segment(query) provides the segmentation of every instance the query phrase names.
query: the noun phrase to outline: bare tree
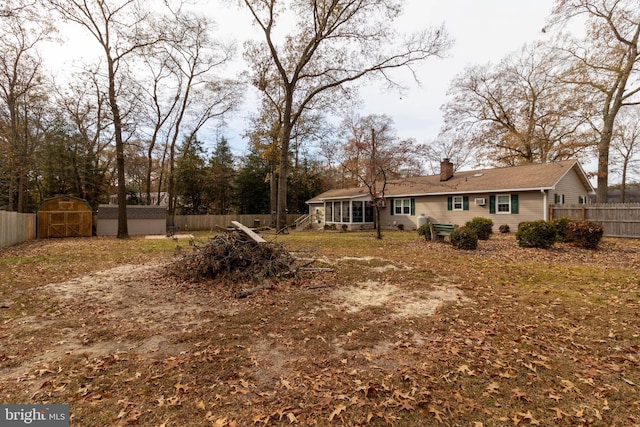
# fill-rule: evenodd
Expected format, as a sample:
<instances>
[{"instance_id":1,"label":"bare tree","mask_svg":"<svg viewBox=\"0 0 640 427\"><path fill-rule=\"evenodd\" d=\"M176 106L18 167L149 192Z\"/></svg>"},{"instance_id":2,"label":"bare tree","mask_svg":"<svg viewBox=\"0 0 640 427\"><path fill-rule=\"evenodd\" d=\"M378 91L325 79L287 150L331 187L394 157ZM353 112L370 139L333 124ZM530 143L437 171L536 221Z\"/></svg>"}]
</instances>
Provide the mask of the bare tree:
<instances>
[{"instance_id":1,"label":"bare tree","mask_svg":"<svg viewBox=\"0 0 640 427\"><path fill-rule=\"evenodd\" d=\"M597 150L598 164L596 200L600 203L606 203L608 198L608 189L610 152L617 116L624 106L638 104L640 100L640 80L638 76L640 57L638 50L640 39L640 9L636 0L557 0L550 23L555 25L567 23L577 18L584 18L587 30L584 39L574 41L564 48L567 58L571 63L571 72L565 77L566 81L579 86L581 90L594 98L592 102L585 102L585 106L594 108L592 125L598 134Z\"/></svg>"},{"instance_id":2,"label":"bare tree","mask_svg":"<svg viewBox=\"0 0 640 427\"><path fill-rule=\"evenodd\" d=\"M74 142L70 156L75 179L75 190L78 195L86 199L95 207L100 197L101 183L95 183L95 171L109 170L113 157L109 155L109 148L113 143L113 134L108 131L111 125L108 102L108 96L101 84L98 70L85 69L85 72L75 74L71 80L63 86L55 85L55 108L62 117L73 125Z\"/></svg>"},{"instance_id":3,"label":"bare tree","mask_svg":"<svg viewBox=\"0 0 640 427\"><path fill-rule=\"evenodd\" d=\"M33 166L33 154L36 149L41 128L39 122L43 112L43 103L46 98L45 79L42 70L42 61L37 50L37 45L49 37L51 29L29 6L21 3L11 3L7 12L0 15L1 22L0 31L0 136L6 172L8 176L8 209L25 212L27 205L27 199L29 172Z\"/></svg>"},{"instance_id":4,"label":"bare tree","mask_svg":"<svg viewBox=\"0 0 640 427\"><path fill-rule=\"evenodd\" d=\"M176 144L182 134L187 142L193 140L200 129L214 118L221 121L240 103L242 85L238 81L215 77L214 72L231 60L234 44L216 43L211 37L210 22L204 17L178 10L171 13L171 19L164 21L170 32L162 54L166 59L166 63L172 74L174 93L171 98L178 101L176 104L170 103L167 134L168 152L168 183L170 224L172 224L176 203L174 168L176 159ZM164 117L161 113L158 117Z\"/></svg>"},{"instance_id":5,"label":"bare tree","mask_svg":"<svg viewBox=\"0 0 640 427\"><path fill-rule=\"evenodd\" d=\"M374 207L374 217L377 230L377 238L382 239L380 223L380 209L384 203L386 186L389 179L418 175L420 171L415 169L420 163L417 153L424 152L423 148L417 145L414 140L398 140L391 118L385 115L371 115L364 117L350 115L344 120L341 135L344 141L340 150L342 161L341 165L344 171L353 177L352 186L364 185L367 189Z\"/></svg>"},{"instance_id":6,"label":"bare tree","mask_svg":"<svg viewBox=\"0 0 640 427\"><path fill-rule=\"evenodd\" d=\"M317 106L322 98L337 101L349 94L349 83L376 76L384 78L390 85L395 85L390 71L405 67L413 71L412 66L428 58L444 54L452 43L443 28L432 29L404 38L393 29L392 24L402 11L401 2L390 0L364 0L358 1L322 0L310 2L306 0L243 0L244 4L265 37L261 45L256 42L248 44L246 54L252 70L252 81L268 98L283 100L278 186L277 221L278 230L285 226L287 207L287 181L289 166L289 147L294 126L304 112ZM278 41L279 17L293 21L286 24L292 30Z\"/></svg>"},{"instance_id":7,"label":"bare tree","mask_svg":"<svg viewBox=\"0 0 640 427\"><path fill-rule=\"evenodd\" d=\"M613 170L619 172L621 176L621 201L623 204L626 200L626 188L629 177L640 164L640 106L634 106L623 109L616 118L616 122L614 134L612 140L612 149L613 147L612 159L619 160L612 163L615 165L620 165L619 168L614 167Z\"/></svg>"},{"instance_id":8,"label":"bare tree","mask_svg":"<svg viewBox=\"0 0 640 427\"><path fill-rule=\"evenodd\" d=\"M576 112L578 104L571 95L569 85L562 83L556 76L561 70L561 64L551 49L540 43L526 46L520 51L507 56L498 65L472 66L452 81L449 92L451 99L443 108L445 115L444 133L452 131L466 136L471 147L482 151L491 163L510 166L526 163L541 163L572 158L587 148L581 131L584 120Z\"/></svg>"},{"instance_id":9,"label":"bare tree","mask_svg":"<svg viewBox=\"0 0 640 427\"><path fill-rule=\"evenodd\" d=\"M122 94L119 89L126 72L126 62L144 49L162 39L164 34L149 31L150 13L143 8L140 0L45 0L64 19L80 26L98 43L102 52L102 57L105 62L109 102L113 123L116 156L118 213L118 238L127 238L128 234L126 205L127 201L125 172L124 127L123 118L124 114L121 110L121 100Z\"/></svg>"},{"instance_id":10,"label":"bare tree","mask_svg":"<svg viewBox=\"0 0 640 427\"><path fill-rule=\"evenodd\" d=\"M426 145L424 154L428 169L430 174L438 174L440 170L441 161L446 158L450 159L454 166L454 171L471 164L473 158L477 155L477 151L469 143L469 138L463 130L450 129L452 130L445 130L439 134L437 138Z\"/></svg>"}]
</instances>

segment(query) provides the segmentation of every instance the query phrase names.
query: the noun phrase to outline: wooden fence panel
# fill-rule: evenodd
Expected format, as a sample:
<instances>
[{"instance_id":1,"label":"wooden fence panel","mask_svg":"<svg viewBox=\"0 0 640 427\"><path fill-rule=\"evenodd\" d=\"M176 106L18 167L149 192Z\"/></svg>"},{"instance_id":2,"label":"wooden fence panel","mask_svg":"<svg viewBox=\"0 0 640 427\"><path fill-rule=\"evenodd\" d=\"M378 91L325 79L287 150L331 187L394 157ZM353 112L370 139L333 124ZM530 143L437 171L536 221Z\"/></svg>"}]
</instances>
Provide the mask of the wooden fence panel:
<instances>
[{"instance_id":1,"label":"wooden fence panel","mask_svg":"<svg viewBox=\"0 0 640 427\"><path fill-rule=\"evenodd\" d=\"M232 221L236 221L248 227L261 226L270 226L271 222L271 215L176 215L174 224L182 231L191 230L195 231L202 230L213 230L216 226L225 227L230 227ZM295 220L299 215L287 215L287 224L293 224Z\"/></svg>"},{"instance_id":2,"label":"wooden fence panel","mask_svg":"<svg viewBox=\"0 0 640 427\"><path fill-rule=\"evenodd\" d=\"M551 208L551 219L563 217L568 217L574 219L592 221L602 225L604 232L604 236L611 237L636 238L640 238L640 204L597 204L577 207L555 206Z\"/></svg>"},{"instance_id":3,"label":"wooden fence panel","mask_svg":"<svg viewBox=\"0 0 640 427\"><path fill-rule=\"evenodd\" d=\"M35 239L36 235L36 214L27 214L5 211L0 211L0 247L10 246L30 240Z\"/></svg>"}]
</instances>

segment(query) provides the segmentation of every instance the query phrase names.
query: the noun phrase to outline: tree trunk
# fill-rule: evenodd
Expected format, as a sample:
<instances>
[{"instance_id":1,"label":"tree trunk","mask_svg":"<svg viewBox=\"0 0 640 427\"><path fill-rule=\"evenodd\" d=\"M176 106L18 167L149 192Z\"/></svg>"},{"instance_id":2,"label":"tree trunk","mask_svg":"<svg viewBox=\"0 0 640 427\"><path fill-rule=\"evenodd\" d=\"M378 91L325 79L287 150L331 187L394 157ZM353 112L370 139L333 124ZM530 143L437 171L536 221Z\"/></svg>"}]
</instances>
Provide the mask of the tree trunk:
<instances>
[{"instance_id":1,"label":"tree trunk","mask_svg":"<svg viewBox=\"0 0 640 427\"><path fill-rule=\"evenodd\" d=\"M271 172L269 181L270 189L270 203L271 225L273 227L277 227L277 204L278 190L277 192L278 184L277 186L278 175L276 172L276 167L275 162L271 161Z\"/></svg>"},{"instance_id":2,"label":"tree trunk","mask_svg":"<svg viewBox=\"0 0 640 427\"><path fill-rule=\"evenodd\" d=\"M169 168L167 180L168 180L168 184L167 188L168 192L168 211L167 226L174 226L175 218L176 205L175 182L174 174L175 152L175 141L170 145L169 164Z\"/></svg>"},{"instance_id":3,"label":"tree trunk","mask_svg":"<svg viewBox=\"0 0 640 427\"><path fill-rule=\"evenodd\" d=\"M115 72L113 60L108 50L105 49L107 54L109 85L109 97L110 105L113 116L113 120L116 145L117 192L118 208L118 215L117 238L123 239L128 237L126 188L125 169L124 144L122 137L122 124L117 101L115 83Z\"/></svg>"},{"instance_id":4,"label":"tree trunk","mask_svg":"<svg viewBox=\"0 0 640 427\"><path fill-rule=\"evenodd\" d=\"M380 219L380 207L378 202L374 201L375 222L376 232L376 238L379 240L383 239L382 238L381 228Z\"/></svg>"},{"instance_id":5,"label":"tree trunk","mask_svg":"<svg viewBox=\"0 0 640 427\"><path fill-rule=\"evenodd\" d=\"M289 87L286 91L285 108L283 114L281 133L281 146L279 166L277 208L277 224L276 228L278 231L282 230L286 227L287 207L287 180L289 168L289 152L291 132L293 127L292 118L293 94L293 87Z\"/></svg>"}]
</instances>

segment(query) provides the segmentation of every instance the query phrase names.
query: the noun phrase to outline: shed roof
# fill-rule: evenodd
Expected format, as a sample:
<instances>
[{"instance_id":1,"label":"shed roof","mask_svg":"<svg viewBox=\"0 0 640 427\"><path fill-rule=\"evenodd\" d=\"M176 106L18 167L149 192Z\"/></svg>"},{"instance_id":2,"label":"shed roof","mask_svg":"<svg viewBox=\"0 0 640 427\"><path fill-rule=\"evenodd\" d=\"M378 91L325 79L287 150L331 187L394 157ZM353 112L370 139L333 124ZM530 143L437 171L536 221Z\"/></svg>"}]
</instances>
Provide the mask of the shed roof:
<instances>
[{"instance_id":1,"label":"shed roof","mask_svg":"<svg viewBox=\"0 0 640 427\"><path fill-rule=\"evenodd\" d=\"M574 169L587 190L592 193L594 191L592 186L578 162L574 160L558 162L526 165L520 166L457 172L449 179L445 181L440 181L440 175L436 175L406 178L387 182L385 197L458 194L467 194L493 192L530 191L548 190L553 189L566 174ZM367 190L363 188L353 188L338 190L330 190L311 199L306 203L318 203L328 199L347 198L353 198L357 195L367 194Z\"/></svg>"},{"instance_id":2,"label":"shed roof","mask_svg":"<svg viewBox=\"0 0 640 427\"><path fill-rule=\"evenodd\" d=\"M86 211L93 212L93 210L86 200L72 195L59 195L50 198L44 199L41 203L38 210L40 212L60 211L61 210L70 211L68 210L77 211Z\"/></svg>"},{"instance_id":3,"label":"shed roof","mask_svg":"<svg viewBox=\"0 0 640 427\"><path fill-rule=\"evenodd\" d=\"M127 219L166 219L167 211L166 207L160 206L150 206L128 205L127 208ZM97 219L118 219L118 205L109 205L103 204L98 206Z\"/></svg>"}]
</instances>

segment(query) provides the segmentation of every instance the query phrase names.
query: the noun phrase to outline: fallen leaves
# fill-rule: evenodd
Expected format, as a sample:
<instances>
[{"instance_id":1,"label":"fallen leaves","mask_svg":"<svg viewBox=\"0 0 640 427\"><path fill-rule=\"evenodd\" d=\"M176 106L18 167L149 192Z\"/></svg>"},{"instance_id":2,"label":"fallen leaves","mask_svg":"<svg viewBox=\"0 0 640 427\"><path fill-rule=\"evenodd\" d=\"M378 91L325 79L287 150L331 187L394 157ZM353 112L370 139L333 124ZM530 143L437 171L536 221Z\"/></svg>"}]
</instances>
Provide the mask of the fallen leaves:
<instances>
[{"instance_id":1,"label":"fallen leaves","mask_svg":"<svg viewBox=\"0 0 640 427\"><path fill-rule=\"evenodd\" d=\"M302 280L238 302L214 286L180 285L151 275L107 282L107 274L100 275L103 285L90 284L82 298L55 302L54 286L40 291L45 309L38 315L37 300L9 296L13 302L0 326L0 369L18 374L1 378L3 393L29 397L33 401L72 401L78 426L99 415L102 425L174 425L177 417L188 416L193 423L229 427L251 425L310 425L315 422L337 425L414 425L417 419L428 425L639 425L640 402L638 372L640 365L637 274L615 266L625 262L620 255L605 268L587 260L575 260L572 252L560 246L549 252L526 251L510 246L508 240L488 241L475 254L458 254L447 247L418 244L404 236L400 240L361 244L363 236L345 232L346 245L336 248L328 244L318 245L320 252L333 260L359 250L371 254L371 261L338 265L339 272L331 277L331 288L347 290L365 275L380 284L390 283L415 295L450 285L462 290L464 298L443 306L434 316L389 317L398 301L353 313L336 306L329 287L311 288ZM411 262L411 270L372 270L381 255L399 265ZM602 260L606 248L593 255Z\"/></svg>"}]
</instances>

